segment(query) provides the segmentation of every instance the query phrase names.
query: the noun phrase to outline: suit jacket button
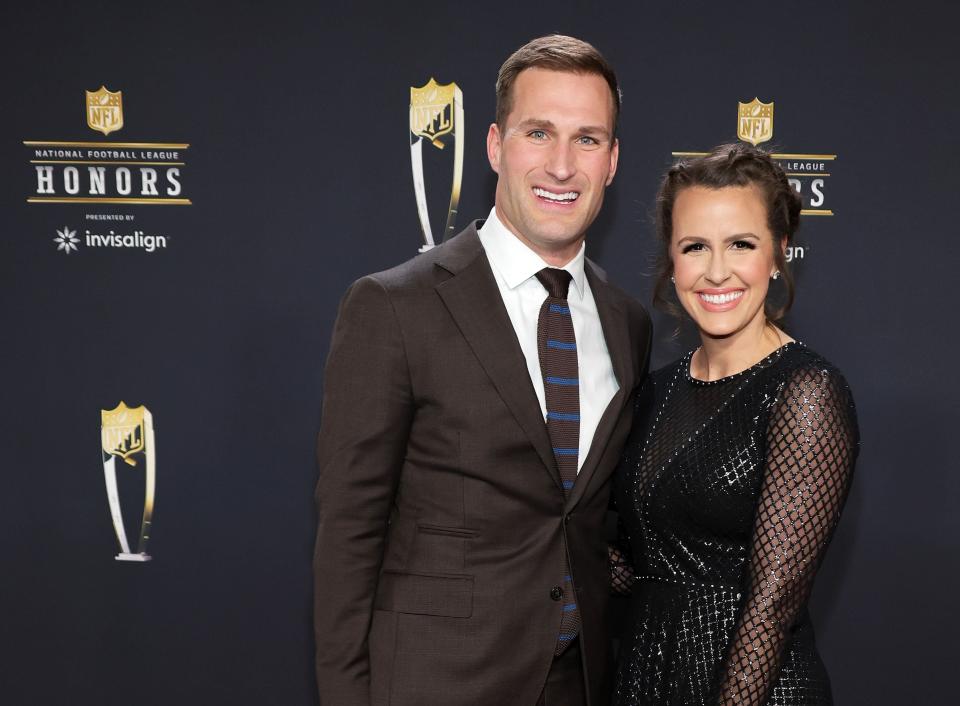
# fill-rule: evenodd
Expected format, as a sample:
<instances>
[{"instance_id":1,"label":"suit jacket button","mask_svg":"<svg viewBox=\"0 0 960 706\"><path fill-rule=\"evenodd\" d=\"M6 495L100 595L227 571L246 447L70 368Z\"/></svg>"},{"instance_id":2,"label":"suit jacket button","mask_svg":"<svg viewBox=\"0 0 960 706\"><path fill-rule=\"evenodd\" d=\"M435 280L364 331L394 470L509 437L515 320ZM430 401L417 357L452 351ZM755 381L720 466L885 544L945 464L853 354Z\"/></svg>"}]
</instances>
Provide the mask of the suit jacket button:
<instances>
[{"instance_id":1,"label":"suit jacket button","mask_svg":"<svg viewBox=\"0 0 960 706\"><path fill-rule=\"evenodd\" d=\"M563 593L563 589L559 586L554 586L550 592L550 596L552 600L557 601L561 600Z\"/></svg>"}]
</instances>

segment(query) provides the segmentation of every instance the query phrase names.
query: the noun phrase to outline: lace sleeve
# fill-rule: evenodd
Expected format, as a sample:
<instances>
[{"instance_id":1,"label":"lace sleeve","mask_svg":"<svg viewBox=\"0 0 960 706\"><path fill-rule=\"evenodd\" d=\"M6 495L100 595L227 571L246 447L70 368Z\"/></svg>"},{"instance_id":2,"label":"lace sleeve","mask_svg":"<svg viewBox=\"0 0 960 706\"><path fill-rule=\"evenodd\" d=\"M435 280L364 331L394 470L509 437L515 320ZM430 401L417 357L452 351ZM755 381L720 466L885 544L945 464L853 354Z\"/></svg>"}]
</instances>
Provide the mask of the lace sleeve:
<instances>
[{"instance_id":1,"label":"lace sleeve","mask_svg":"<svg viewBox=\"0 0 960 706\"><path fill-rule=\"evenodd\" d=\"M858 447L858 432L853 402L842 376L833 371L800 368L786 381L769 420L765 476L755 517L744 601L727 656L718 676L718 703L724 706L765 704L777 679L789 631L807 601L817 569L834 530L847 495Z\"/></svg>"}]
</instances>

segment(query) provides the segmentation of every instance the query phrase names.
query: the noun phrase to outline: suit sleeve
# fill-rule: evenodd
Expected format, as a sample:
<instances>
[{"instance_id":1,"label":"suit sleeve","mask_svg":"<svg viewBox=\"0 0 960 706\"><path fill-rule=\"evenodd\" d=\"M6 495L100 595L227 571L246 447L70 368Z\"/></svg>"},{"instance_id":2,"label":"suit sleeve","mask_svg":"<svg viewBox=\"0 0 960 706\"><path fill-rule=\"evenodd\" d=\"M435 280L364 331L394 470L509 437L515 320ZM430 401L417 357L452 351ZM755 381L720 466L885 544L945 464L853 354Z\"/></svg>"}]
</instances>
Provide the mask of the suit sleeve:
<instances>
[{"instance_id":1,"label":"suit sleeve","mask_svg":"<svg viewBox=\"0 0 960 706\"><path fill-rule=\"evenodd\" d=\"M760 706L767 704L778 677L791 630L808 600L815 574L838 521L849 488L858 447L858 433L852 398L841 376L833 370L798 369L786 383L771 416L767 433L766 472L754 523L747 590L728 655L719 675L717 703L723 706Z\"/></svg>"},{"instance_id":2,"label":"suit sleeve","mask_svg":"<svg viewBox=\"0 0 960 706\"><path fill-rule=\"evenodd\" d=\"M369 277L357 281L345 295L337 318L324 377L324 396L317 452L319 476L316 492L318 524L314 557L314 621L316 644L316 672L321 706L367 706L369 702L370 667L368 637L388 521L405 453L413 412L410 381L400 327L387 290L376 280Z\"/></svg>"}]
</instances>

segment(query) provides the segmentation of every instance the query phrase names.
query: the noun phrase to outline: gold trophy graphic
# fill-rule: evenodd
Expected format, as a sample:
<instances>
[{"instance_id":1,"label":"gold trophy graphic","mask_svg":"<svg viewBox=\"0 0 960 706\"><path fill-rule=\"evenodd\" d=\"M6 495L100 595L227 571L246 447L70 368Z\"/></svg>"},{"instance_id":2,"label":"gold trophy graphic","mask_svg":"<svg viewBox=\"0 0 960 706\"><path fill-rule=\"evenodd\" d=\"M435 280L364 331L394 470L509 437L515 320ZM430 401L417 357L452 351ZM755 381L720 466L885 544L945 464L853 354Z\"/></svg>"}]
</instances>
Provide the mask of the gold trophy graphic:
<instances>
[{"instance_id":1,"label":"gold trophy graphic","mask_svg":"<svg viewBox=\"0 0 960 706\"><path fill-rule=\"evenodd\" d=\"M432 78L421 88L411 87L409 113L411 160L418 214L424 239L420 252L425 252L439 243L433 237L429 217L424 176L422 151L424 139L438 149L444 149L445 145L441 138L452 135L454 139L454 155L453 178L445 228L439 242L454 232L462 178L464 138L464 114L462 92L455 83L440 85Z\"/></svg>"},{"instance_id":2,"label":"gold trophy graphic","mask_svg":"<svg viewBox=\"0 0 960 706\"><path fill-rule=\"evenodd\" d=\"M145 406L130 408L122 400L115 409L101 411L101 444L102 460L107 493L113 524L121 552L115 556L116 560L145 562L152 559L147 550L154 504L156 473L155 435L152 415ZM145 465L145 491L138 543L136 552L131 552L123 519L118 489L116 461L119 457L130 469L138 467L137 456Z\"/></svg>"}]
</instances>

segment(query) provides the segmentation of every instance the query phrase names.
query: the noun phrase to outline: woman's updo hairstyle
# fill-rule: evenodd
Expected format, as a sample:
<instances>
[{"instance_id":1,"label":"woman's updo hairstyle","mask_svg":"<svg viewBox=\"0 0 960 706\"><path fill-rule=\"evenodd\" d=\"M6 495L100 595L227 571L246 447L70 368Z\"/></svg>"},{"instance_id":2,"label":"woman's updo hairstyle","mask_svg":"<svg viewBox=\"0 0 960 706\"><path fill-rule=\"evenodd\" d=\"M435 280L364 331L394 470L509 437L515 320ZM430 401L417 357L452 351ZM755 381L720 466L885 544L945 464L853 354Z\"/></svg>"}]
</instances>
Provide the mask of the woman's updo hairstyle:
<instances>
[{"instance_id":1,"label":"woman's updo hairstyle","mask_svg":"<svg viewBox=\"0 0 960 706\"><path fill-rule=\"evenodd\" d=\"M672 288L670 280L673 270L670 251L673 223L673 209L677 197L683 189L696 186L714 189L729 187L757 186L765 202L769 229L774 238L774 255L776 266L781 275L782 291L775 303L769 295L764 309L768 322L780 323L793 304L795 289L794 281L787 265L781 242L785 237L787 246L791 245L795 234L800 225L801 197L789 183L783 169L764 151L746 143L732 143L718 146L705 156L677 162L664 176L657 196L656 207L656 231L659 244L653 297L654 305L677 316L683 312L671 294Z\"/></svg>"}]
</instances>

